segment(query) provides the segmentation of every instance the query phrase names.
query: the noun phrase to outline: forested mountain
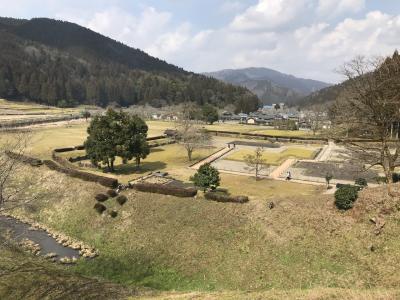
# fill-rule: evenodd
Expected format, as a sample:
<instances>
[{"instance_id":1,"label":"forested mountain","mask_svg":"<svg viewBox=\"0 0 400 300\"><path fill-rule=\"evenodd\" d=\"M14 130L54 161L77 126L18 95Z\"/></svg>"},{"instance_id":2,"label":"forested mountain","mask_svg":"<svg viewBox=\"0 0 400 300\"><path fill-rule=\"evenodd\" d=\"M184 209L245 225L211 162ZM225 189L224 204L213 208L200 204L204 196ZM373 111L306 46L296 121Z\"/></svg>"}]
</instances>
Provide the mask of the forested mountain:
<instances>
[{"instance_id":1,"label":"forested mountain","mask_svg":"<svg viewBox=\"0 0 400 300\"><path fill-rule=\"evenodd\" d=\"M207 103L222 107L228 104L235 104L237 111L252 111L258 107L258 98L245 88L230 85L208 77L188 72L149 55L140 50L132 48L73 23L42 18L27 20L20 20L8 18L0 18L0 97L19 99L27 99L49 105L67 106L83 103L105 106L112 102L125 106L148 103L156 106L180 103L186 101L192 101L201 105Z\"/></svg>"},{"instance_id":2,"label":"forested mountain","mask_svg":"<svg viewBox=\"0 0 400 300\"><path fill-rule=\"evenodd\" d=\"M345 82L340 84L335 85L322 89L307 96L299 100L298 99L297 105L300 107L309 107L315 105L320 105L322 104L328 106L336 101L337 97L338 98L345 88Z\"/></svg>"},{"instance_id":3,"label":"forested mountain","mask_svg":"<svg viewBox=\"0 0 400 300\"><path fill-rule=\"evenodd\" d=\"M246 87L258 96L264 104L268 104L284 102L290 104L295 104L301 98L321 89L329 86L330 84L314 80L298 78L291 75L284 74L274 70L265 68L245 68L247 69L228 70L216 71L218 72L205 73L205 75L236 85Z\"/></svg>"}]
</instances>

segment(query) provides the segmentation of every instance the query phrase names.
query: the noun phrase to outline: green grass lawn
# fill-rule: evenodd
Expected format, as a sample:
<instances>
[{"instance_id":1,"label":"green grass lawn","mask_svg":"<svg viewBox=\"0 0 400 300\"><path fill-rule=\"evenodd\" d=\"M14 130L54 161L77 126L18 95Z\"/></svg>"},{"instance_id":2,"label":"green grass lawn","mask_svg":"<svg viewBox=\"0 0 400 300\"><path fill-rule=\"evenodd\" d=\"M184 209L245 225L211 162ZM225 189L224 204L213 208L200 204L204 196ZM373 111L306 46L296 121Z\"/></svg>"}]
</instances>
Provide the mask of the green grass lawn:
<instances>
[{"instance_id":1,"label":"green grass lawn","mask_svg":"<svg viewBox=\"0 0 400 300\"><path fill-rule=\"evenodd\" d=\"M290 146L280 153L276 152L270 151L266 149L263 154L263 158L266 164L271 165L279 165L289 158L304 159L313 159L317 153L317 149L314 147L307 148L303 147ZM228 160L240 161L244 161L246 156L254 154L254 150L250 149L241 149L224 158Z\"/></svg>"}]
</instances>

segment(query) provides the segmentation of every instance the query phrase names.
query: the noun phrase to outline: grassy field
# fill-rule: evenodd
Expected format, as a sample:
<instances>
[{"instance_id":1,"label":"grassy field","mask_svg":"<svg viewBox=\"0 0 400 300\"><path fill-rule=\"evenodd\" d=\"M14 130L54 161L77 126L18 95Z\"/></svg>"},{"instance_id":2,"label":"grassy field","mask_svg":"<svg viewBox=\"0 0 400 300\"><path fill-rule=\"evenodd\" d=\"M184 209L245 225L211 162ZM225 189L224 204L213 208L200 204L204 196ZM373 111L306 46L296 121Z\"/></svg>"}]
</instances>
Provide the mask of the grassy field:
<instances>
[{"instance_id":1,"label":"grassy field","mask_svg":"<svg viewBox=\"0 0 400 300\"><path fill-rule=\"evenodd\" d=\"M76 114L86 107L84 106L79 106L75 108L60 108L42 105L34 103L28 102L22 102L8 101L0 98L0 116L5 114L9 114L18 115L19 113L19 117L23 117L23 115L27 115L27 117L32 117L29 115L55 115L72 114ZM10 116L2 116L3 119ZM95 108L90 106L86 106L90 108Z\"/></svg>"},{"instance_id":2,"label":"grassy field","mask_svg":"<svg viewBox=\"0 0 400 300\"><path fill-rule=\"evenodd\" d=\"M118 215L115 219L105 216L99 216L93 209L95 194L104 190L97 185L69 178L42 167L34 170L38 180L45 178L39 189L32 190L33 193L45 192L47 196L42 197L30 204L28 209L18 212L96 247L101 255L93 260L80 262L73 270L85 276L104 278L123 285L146 287L162 290L191 291L225 291L233 290L257 292L275 290L299 290L305 295L312 289L349 289L360 290L378 288L382 290L399 287L400 281L395 268L400 262L400 241L396 238L399 229L398 214L386 217L385 233L379 236L373 235L373 227L367 217L355 219L351 213L340 213L334 208L332 196L320 194L322 188L268 180L256 181L242 176L228 175L222 177L222 186L229 188L231 192L250 195L250 202L243 205L211 202L203 199L201 195L195 199L174 197L127 191L128 201L122 208L112 199L106 202L107 207L118 210ZM267 204L272 200L276 207L270 211ZM372 243L375 248L374 253L368 249Z\"/></svg>"},{"instance_id":3,"label":"grassy field","mask_svg":"<svg viewBox=\"0 0 400 300\"><path fill-rule=\"evenodd\" d=\"M289 146L288 148L281 152L270 151L266 149L263 154L263 158L266 164L271 165L279 165L287 159L289 158L304 159L313 159L318 150L314 147L307 148L303 146L304 147ZM241 149L224 158L228 160L240 161L244 161L247 155L254 155L254 150L250 149Z\"/></svg>"},{"instance_id":4,"label":"grassy field","mask_svg":"<svg viewBox=\"0 0 400 300\"><path fill-rule=\"evenodd\" d=\"M268 126L259 126L242 124L234 123L218 123L211 125L203 125L203 127L209 130L230 131L234 131L242 133L253 133L271 135L275 136L294 137L303 137L312 136L312 132L306 131L298 131L280 130L274 129ZM163 133L165 129L172 129L176 126L174 122L158 121L147 121L150 128L155 132Z\"/></svg>"},{"instance_id":5,"label":"grassy field","mask_svg":"<svg viewBox=\"0 0 400 300\"><path fill-rule=\"evenodd\" d=\"M167 171L172 174L178 173L183 175L182 172L189 174L190 172L186 168L197 161L204 159L217 150L213 147L205 149L199 149L194 152L193 153L192 161L188 161L187 155L185 150L181 145L174 144L153 148L152 148L150 153L146 159L142 160L140 167L138 169L133 161L123 165L120 158L116 159L115 173L105 175L117 178L121 183L127 183L131 180L150 172L159 171ZM190 176L178 176L180 179L188 181ZM94 169L83 169L91 171L89 170L95 171ZM106 170L105 166L102 170ZM67 157L67 154L63 155Z\"/></svg>"}]
</instances>

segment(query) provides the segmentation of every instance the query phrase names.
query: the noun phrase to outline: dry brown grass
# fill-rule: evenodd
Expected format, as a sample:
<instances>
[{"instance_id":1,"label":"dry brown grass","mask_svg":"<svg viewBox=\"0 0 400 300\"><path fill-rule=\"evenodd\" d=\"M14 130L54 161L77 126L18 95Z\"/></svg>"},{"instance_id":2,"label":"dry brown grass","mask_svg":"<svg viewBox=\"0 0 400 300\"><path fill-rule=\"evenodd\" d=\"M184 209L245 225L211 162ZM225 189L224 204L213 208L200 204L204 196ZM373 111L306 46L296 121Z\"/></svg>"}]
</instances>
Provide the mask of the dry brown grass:
<instances>
[{"instance_id":1,"label":"dry brown grass","mask_svg":"<svg viewBox=\"0 0 400 300\"><path fill-rule=\"evenodd\" d=\"M118 208L118 217L114 219L98 216L92 208L94 203L93 195L103 190L98 185L81 182L41 168L34 170L51 174L52 181L45 181L42 186L49 192L47 197L40 199L36 204L36 214L28 211L21 212L98 248L101 254L98 259L78 266L79 271L91 276L100 276L130 284L137 276L137 270L150 264L151 268L136 279L136 284L166 289L193 290L242 290L261 291L273 289L280 290L303 290L325 288L353 289L359 291L369 288L386 289L398 287L400 283L396 268L400 261L400 249L397 235L399 228L396 213L388 219L384 234L375 237L370 221L357 221L348 213L341 213L334 208L332 196L322 196L317 188L282 182L278 185L271 181L245 182L243 177L222 179L232 182L230 188L233 193L246 193L254 189L250 202L243 205L205 201L201 196L196 199L185 199L130 191L126 194L130 200L121 208L112 199L105 203L111 209ZM275 208L270 210L267 205L269 201L275 202ZM371 243L377 248L373 253L369 248Z\"/></svg>"}]
</instances>

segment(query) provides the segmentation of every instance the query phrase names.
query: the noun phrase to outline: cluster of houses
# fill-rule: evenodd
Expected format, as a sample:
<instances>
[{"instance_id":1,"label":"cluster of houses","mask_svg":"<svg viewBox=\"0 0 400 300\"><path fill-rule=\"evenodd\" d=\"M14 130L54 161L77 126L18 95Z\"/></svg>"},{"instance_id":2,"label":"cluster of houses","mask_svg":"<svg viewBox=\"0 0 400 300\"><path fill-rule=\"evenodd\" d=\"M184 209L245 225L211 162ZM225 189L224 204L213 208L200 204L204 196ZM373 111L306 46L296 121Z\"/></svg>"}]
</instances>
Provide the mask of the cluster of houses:
<instances>
[{"instance_id":1,"label":"cluster of houses","mask_svg":"<svg viewBox=\"0 0 400 300\"><path fill-rule=\"evenodd\" d=\"M318 126L325 129L330 127L330 123L327 117L326 113L321 113L309 111L299 111L295 109L286 108L285 103L281 103L277 104L265 105L263 107L254 112L248 113L240 113L236 114L231 112L225 111L220 114L220 122L230 122L253 125L263 125L277 127L283 124L290 124L291 129L295 128L304 130L311 129L315 126L315 122L318 122ZM178 115L172 112L161 112L163 111L156 112L152 111L148 117L153 120L178 121ZM319 114L317 118L315 114Z\"/></svg>"},{"instance_id":2,"label":"cluster of houses","mask_svg":"<svg viewBox=\"0 0 400 300\"><path fill-rule=\"evenodd\" d=\"M304 112L291 109L284 109L284 103L280 103L277 107L277 104L267 105L255 112L252 112L248 114L242 113L236 114L229 112L223 112L220 117L221 122L225 122L230 121L237 122L241 124L257 125L276 126L279 124L291 122L293 124L295 124L297 129L311 129L318 118L318 120L320 127L326 129L330 127L330 121L329 121L326 113L319 113L304 111ZM315 114L319 114L317 119Z\"/></svg>"}]
</instances>

